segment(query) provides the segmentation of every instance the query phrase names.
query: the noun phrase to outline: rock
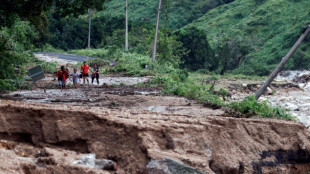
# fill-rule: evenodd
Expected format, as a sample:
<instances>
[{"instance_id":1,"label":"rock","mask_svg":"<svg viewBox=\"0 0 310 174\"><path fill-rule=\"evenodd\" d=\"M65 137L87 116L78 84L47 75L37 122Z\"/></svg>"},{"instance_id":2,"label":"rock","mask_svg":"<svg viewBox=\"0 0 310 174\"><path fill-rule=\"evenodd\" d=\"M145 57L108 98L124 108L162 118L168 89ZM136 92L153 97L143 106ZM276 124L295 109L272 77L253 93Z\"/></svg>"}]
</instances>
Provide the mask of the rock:
<instances>
[{"instance_id":1,"label":"rock","mask_svg":"<svg viewBox=\"0 0 310 174\"><path fill-rule=\"evenodd\" d=\"M111 160L103 159L96 159L96 155L94 154L89 154L87 155L80 158L82 159L73 162L73 164L83 165L83 166L91 168L103 169L110 170L117 170L117 166L115 162Z\"/></svg>"},{"instance_id":2,"label":"rock","mask_svg":"<svg viewBox=\"0 0 310 174\"><path fill-rule=\"evenodd\" d=\"M246 84L242 84L243 89L244 88L247 88L249 86Z\"/></svg>"},{"instance_id":3,"label":"rock","mask_svg":"<svg viewBox=\"0 0 310 174\"><path fill-rule=\"evenodd\" d=\"M286 106L284 107L292 111L296 111L300 109L299 108L297 105L290 103L287 102L287 104L286 102L284 106Z\"/></svg>"},{"instance_id":4,"label":"rock","mask_svg":"<svg viewBox=\"0 0 310 174\"><path fill-rule=\"evenodd\" d=\"M299 83L298 86L301 90L302 89L305 87L305 84L303 83Z\"/></svg>"},{"instance_id":5,"label":"rock","mask_svg":"<svg viewBox=\"0 0 310 174\"><path fill-rule=\"evenodd\" d=\"M310 83L307 83L304 87L304 88L306 91L310 91Z\"/></svg>"},{"instance_id":6,"label":"rock","mask_svg":"<svg viewBox=\"0 0 310 174\"><path fill-rule=\"evenodd\" d=\"M268 88L266 89L267 95L271 95L273 91L272 90L270 87L266 87Z\"/></svg>"},{"instance_id":7,"label":"rock","mask_svg":"<svg viewBox=\"0 0 310 174\"><path fill-rule=\"evenodd\" d=\"M82 157L81 160L75 161L74 160L73 164L77 164L86 166L92 168L96 167L95 166L96 155L94 154L89 154L87 155Z\"/></svg>"},{"instance_id":8,"label":"rock","mask_svg":"<svg viewBox=\"0 0 310 174\"><path fill-rule=\"evenodd\" d=\"M151 160L147 165L147 170L148 174L190 174L205 174L205 172L200 171L196 169L186 165L182 162L174 159L166 158L167 159L159 160Z\"/></svg>"},{"instance_id":9,"label":"rock","mask_svg":"<svg viewBox=\"0 0 310 174\"><path fill-rule=\"evenodd\" d=\"M99 169L112 170L117 170L117 166L115 162L111 160L103 159L99 159L101 160L95 160L95 168Z\"/></svg>"},{"instance_id":10,"label":"rock","mask_svg":"<svg viewBox=\"0 0 310 174\"><path fill-rule=\"evenodd\" d=\"M289 71L285 71L281 74L283 77L287 77L291 75L291 72Z\"/></svg>"}]
</instances>

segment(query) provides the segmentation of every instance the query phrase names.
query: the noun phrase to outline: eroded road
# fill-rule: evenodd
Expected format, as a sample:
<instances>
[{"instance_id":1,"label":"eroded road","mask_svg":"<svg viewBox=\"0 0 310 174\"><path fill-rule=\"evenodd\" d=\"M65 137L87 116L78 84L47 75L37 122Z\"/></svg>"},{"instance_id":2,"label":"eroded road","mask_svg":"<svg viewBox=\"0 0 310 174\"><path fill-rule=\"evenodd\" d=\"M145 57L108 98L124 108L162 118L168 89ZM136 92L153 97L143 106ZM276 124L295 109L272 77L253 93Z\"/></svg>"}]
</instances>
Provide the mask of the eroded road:
<instances>
[{"instance_id":1,"label":"eroded road","mask_svg":"<svg viewBox=\"0 0 310 174\"><path fill-rule=\"evenodd\" d=\"M0 100L0 161L6 161L0 164L0 173L108 173L134 174L146 173L155 174L159 173L170 174L177 174L183 172L199 174L206 173L274 173L293 174L310 172L310 133L304 125L296 122L273 119L251 119L227 117L222 109L212 109L204 106L194 101L178 97L161 95L161 88L153 87L130 86L139 83L146 83L150 77L138 78L134 79L121 77L102 77L108 79L104 84L87 86L61 91L56 88L58 83L51 78L42 81L34 85L32 90L18 91L3 96ZM247 84L245 89L243 84L234 80L227 86L233 93L232 98L237 100L254 92L259 82ZM274 89L278 89L276 95L263 96L267 99L285 97L282 92L287 91L288 95L299 96L290 92L302 90L285 84ZM113 164L104 167L107 160ZM118 83L120 86L112 85Z\"/></svg>"}]
</instances>

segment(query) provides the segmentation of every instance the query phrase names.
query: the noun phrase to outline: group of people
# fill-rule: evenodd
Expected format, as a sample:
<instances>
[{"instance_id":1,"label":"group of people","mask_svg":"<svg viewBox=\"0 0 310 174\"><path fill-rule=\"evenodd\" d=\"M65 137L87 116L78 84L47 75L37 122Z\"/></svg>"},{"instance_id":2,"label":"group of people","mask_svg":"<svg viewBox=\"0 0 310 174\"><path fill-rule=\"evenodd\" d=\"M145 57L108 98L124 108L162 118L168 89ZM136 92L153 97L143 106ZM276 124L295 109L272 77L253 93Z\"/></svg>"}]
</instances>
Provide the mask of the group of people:
<instances>
[{"instance_id":1,"label":"group of people","mask_svg":"<svg viewBox=\"0 0 310 174\"><path fill-rule=\"evenodd\" d=\"M73 70L74 72L70 74L69 75L69 70L63 66L61 66L60 70L57 71L56 75L58 79L58 83L60 87L61 91L63 89L67 89L67 81L68 79L73 82L74 87L77 88L79 83L80 79L83 79L83 85L85 85L85 81L87 81L88 86L89 84L89 78L88 80L89 75L89 71L91 71L92 75L91 74L92 82L93 84L95 78L99 86L99 69L97 65L98 64L94 64L93 70L90 69L89 65L86 64L86 61L84 61L82 67L81 65L80 73L77 72L77 68L74 68Z\"/></svg>"}]
</instances>

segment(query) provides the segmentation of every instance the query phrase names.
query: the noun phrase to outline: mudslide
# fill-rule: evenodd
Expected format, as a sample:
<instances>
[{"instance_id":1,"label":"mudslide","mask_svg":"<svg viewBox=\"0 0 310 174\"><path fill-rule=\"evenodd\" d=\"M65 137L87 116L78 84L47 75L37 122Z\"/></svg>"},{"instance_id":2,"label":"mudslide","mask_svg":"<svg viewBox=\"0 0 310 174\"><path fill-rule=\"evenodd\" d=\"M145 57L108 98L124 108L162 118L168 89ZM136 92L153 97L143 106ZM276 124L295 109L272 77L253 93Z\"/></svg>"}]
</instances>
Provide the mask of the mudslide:
<instances>
[{"instance_id":1,"label":"mudslide","mask_svg":"<svg viewBox=\"0 0 310 174\"><path fill-rule=\"evenodd\" d=\"M108 159L118 163L118 173L261 173L306 173L310 171L310 134L304 125L290 121L263 119L239 119L208 115L198 117L175 114L166 114L127 109L123 110L84 106L72 106L41 104L33 104L15 101L0 101L0 129L2 141L12 141L23 144L27 144L27 148L41 149L42 154L29 155L24 157L13 148L0 148L0 152L6 155L0 155L1 161L9 156L9 160L17 160L14 164L9 163L0 169L0 171L10 171L18 173L38 173L46 171L59 173L65 170L69 173L95 173L96 169L80 166L74 163L78 155L93 153L99 159ZM115 171L103 170L111 173Z\"/></svg>"}]
</instances>

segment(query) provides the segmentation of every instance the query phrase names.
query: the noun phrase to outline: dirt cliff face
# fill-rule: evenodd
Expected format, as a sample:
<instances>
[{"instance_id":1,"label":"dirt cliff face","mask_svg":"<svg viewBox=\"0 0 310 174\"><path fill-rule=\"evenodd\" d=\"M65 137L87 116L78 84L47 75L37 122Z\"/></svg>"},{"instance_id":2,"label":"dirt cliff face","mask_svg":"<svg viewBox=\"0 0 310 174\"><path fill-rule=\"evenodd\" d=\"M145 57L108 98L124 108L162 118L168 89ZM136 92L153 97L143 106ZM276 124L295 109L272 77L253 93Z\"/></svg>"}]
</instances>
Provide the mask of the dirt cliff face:
<instances>
[{"instance_id":1,"label":"dirt cliff face","mask_svg":"<svg viewBox=\"0 0 310 174\"><path fill-rule=\"evenodd\" d=\"M55 105L27 104L20 102L0 101L0 139L7 139L15 137L14 141L27 142L32 144L36 147L61 148L82 153L94 153L100 158L111 159L118 163L120 173L147 173L146 167L149 161L170 158L182 161L187 165L208 173L307 173L310 169L310 134L302 124L280 120L262 119L239 119L210 116L196 117L174 114L164 114L133 110L126 110ZM46 166L50 167L57 164L52 163ZM0 154L0 159L6 158ZM24 170L19 173L26 173Z\"/></svg>"}]
</instances>

